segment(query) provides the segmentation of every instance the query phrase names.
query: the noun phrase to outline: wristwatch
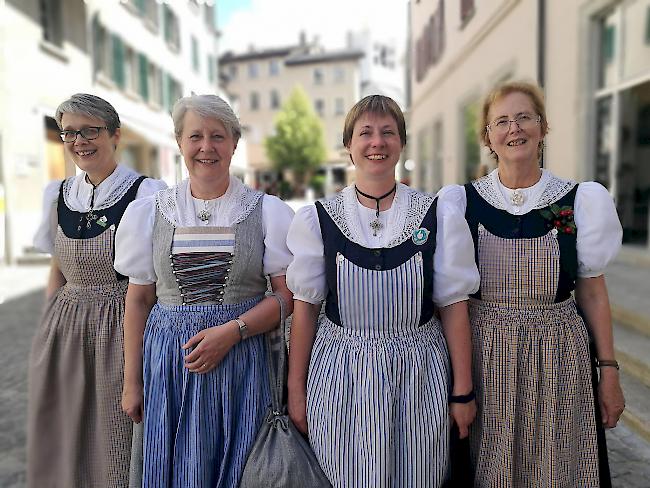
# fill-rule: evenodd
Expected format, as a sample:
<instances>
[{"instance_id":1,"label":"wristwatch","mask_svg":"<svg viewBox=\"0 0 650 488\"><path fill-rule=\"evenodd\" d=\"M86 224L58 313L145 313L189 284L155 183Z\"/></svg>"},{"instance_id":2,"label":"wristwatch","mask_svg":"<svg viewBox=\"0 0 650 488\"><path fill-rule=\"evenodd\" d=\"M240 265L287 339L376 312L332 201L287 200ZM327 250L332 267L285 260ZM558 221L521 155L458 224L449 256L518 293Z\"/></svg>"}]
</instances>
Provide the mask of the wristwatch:
<instances>
[{"instance_id":1,"label":"wristwatch","mask_svg":"<svg viewBox=\"0 0 650 488\"><path fill-rule=\"evenodd\" d=\"M238 317L233 320L238 324L239 330L238 328L241 340L248 338L249 334L247 325L241 317Z\"/></svg>"}]
</instances>

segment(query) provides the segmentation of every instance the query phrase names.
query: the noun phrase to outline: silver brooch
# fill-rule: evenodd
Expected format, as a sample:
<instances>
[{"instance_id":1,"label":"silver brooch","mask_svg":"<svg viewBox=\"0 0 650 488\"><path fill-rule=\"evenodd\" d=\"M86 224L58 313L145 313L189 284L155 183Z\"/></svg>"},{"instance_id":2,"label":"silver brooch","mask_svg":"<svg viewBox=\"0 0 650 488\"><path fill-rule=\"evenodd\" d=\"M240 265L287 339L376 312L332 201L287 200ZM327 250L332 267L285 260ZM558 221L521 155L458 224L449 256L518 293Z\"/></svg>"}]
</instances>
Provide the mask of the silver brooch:
<instances>
[{"instance_id":1,"label":"silver brooch","mask_svg":"<svg viewBox=\"0 0 650 488\"><path fill-rule=\"evenodd\" d=\"M428 239L430 232L428 229L424 228L414 229L412 236L412 240L414 244L418 245L422 245L426 243Z\"/></svg>"},{"instance_id":2,"label":"silver brooch","mask_svg":"<svg viewBox=\"0 0 650 488\"><path fill-rule=\"evenodd\" d=\"M510 197L511 203L516 206L520 206L524 204L525 200L525 194L519 189L515 189L512 193Z\"/></svg>"}]
</instances>

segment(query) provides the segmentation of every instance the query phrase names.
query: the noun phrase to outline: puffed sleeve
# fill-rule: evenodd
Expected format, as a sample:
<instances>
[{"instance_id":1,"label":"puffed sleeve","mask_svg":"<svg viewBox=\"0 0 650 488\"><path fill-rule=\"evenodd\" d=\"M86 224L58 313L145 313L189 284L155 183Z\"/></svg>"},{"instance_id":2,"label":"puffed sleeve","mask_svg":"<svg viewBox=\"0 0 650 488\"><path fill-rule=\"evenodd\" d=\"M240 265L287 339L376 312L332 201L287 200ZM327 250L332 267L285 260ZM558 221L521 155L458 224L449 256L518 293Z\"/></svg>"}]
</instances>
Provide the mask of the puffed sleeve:
<instances>
[{"instance_id":1,"label":"puffed sleeve","mask_svg":"<svg viewBox=\"0 0 650 488\"><path fill-rule=\"evenodd\" d=\"M152 178L147 178L142 181L139 187L136 195L136 199L143 198L154 194L158 191L167 188L167 185L164 181Z\"/></svg>"},{"instance_id":2,"label":"puffed sleeve","mask_svg":"<svg viewBox=\"0 0 650 488\"><path fill-rule=\"evenodd\" d=\"M148 197L137 199L129 204L122 218L115 237L115 251L114 268L121 274L129 277L129 282L134 284L143 285L151 284L157 281L153 263L153 229L156 209L155 194Z\"/></svg>"},{"instance_id":3,"label":"puffed sleeve","mask_svg":"<svg viewBox=\"0 0 650 488\"><path fill-rule=\"evenodd\" d=\"M473 240L467 223L464 216L466 207L466 197L464 187L457 185L449 185L438 192L436 250L434 256L434 285L433 300L438 306L443 307L467 299L479 289L480 279L475 261Z\"/></svg>"},{"instance_id":4,"label":"puffed sleeve","mask_svg":"<svg viewBox=\"0 0 650 488\"><path fill-rule=\"evenodd\" d=\"M314 304L320 304L326 297L326 287L324 251L321 232L315 205L308 205L298 210L290 226L287 238L288 247L293 255L293 260L287 270L287 286L293 293L295 299Z\"/></svg>"},{"instance_id":5,"label":"puffed sleeve","mask_svg":"<svg viewBox=\"0 0 650 488\"><path fill-rule=\"evenodd\" d=\"M287 233L295 212L285 203L277 197L269 195L264 195L262 210L263 216L264 238L265 250L264 252L263 263L264 274L273 277L286 275L286 270L292 260L292 255L287 246Z\"/></svg>"},{"instance_id":6,"label":"puffed sleeve","mask_svg":"<svg viewBox=\"0 0 650 488\"><path fill-rule=\"evenodd\" d=\"M56 225L57 221L54 214L61 184L63 180L51 181L46 187L43 194L42 219L33 240L33 244L35 248L42 252L53 254L54 250L54 242L56 230Z\"/></svg>"},{"instance_id":7,"label":"puffed sleeve","mask_svg":"<svg viewBox=\"0 0 650 488\"><path fill-rule=\"evenodd\" d=\"M586 182L579 184L575 200L575 212L574 216L577 229L577 242L578 276L583 279L602 275L607 265L619 252L622 240L622 229L612 197L601 184L594 182Z\"/></svg>"}]
</instances>

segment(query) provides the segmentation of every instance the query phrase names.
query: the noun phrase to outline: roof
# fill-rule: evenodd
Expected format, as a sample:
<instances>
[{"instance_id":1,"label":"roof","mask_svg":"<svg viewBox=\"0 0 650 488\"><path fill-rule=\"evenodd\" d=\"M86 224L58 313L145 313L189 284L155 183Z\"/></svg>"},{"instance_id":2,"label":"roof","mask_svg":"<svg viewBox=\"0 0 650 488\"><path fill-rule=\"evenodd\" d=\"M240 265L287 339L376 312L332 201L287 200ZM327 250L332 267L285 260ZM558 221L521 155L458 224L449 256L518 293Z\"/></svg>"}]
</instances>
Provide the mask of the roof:
<instances>
[{"instance_id":1,"label":"roof","mask_svg":"<svg viewBox=\"0 0 650 488\"><path fill-rule=\"evenodd\" d=\"M252 51L240 54L236 54L231 51L228 51L219 58L219 64L225 64L233 62L237 62L261 59L266 59L274 57L285 57L297 48L297 46L289 46L287 47L275 48Z\"/></svg>"},{"instance_id":2,"label":"roof","mask_svg":"<svg viewBox=\"0 0 650 488\"><path fill-rule=\"evenodd\" d=\"M355 49L346 49L344 50L319 52L315 53L300 53L291 56L285 60L285 65L295 65L316 63L338 61L356 60L361 58L365 55L363 51Z\"/></svg>"}]
</instances>

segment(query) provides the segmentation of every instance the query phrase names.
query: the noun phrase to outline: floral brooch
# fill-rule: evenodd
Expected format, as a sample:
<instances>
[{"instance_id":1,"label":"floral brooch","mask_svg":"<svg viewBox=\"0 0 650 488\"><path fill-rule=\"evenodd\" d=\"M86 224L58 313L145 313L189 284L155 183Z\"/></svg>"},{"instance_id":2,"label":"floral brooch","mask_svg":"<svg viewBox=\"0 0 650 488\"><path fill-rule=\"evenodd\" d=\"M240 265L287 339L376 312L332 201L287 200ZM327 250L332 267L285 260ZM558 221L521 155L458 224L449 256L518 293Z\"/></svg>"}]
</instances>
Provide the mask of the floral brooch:
<instances>
[{"instance_id":1,"label":"floral brooch","mask_svg":"<svg viewBox=\"0 0 650 488\"><path fill-rule=\"evenodd\" d=\"M548 208L540 210L540 213L546 221L546 228L553 229L560 233L575 235L577 230L574 219L574 212L572 206L560 206L556 204L552 204Z\"/></svg>"}]
</instances>

